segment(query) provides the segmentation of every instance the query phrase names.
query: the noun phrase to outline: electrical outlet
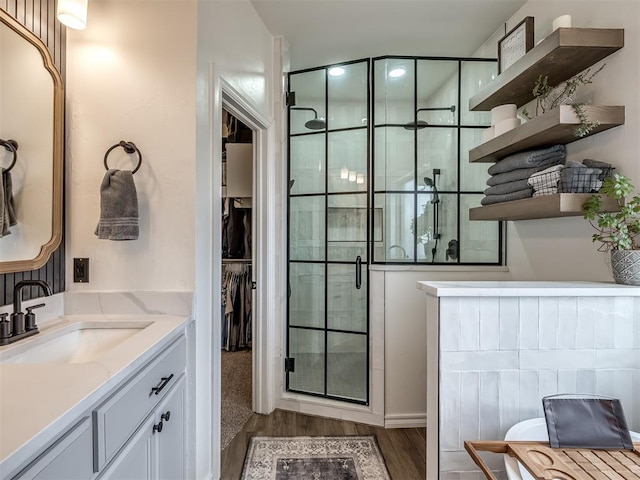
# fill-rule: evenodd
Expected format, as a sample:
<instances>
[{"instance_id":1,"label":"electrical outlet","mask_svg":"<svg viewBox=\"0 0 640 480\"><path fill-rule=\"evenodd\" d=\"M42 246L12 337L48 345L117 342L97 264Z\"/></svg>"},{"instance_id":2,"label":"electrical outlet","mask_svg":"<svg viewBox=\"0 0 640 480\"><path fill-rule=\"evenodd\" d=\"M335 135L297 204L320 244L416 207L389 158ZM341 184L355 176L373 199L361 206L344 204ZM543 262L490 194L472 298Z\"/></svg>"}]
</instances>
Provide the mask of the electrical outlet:
<instances>
[{"instance_id":1,"label":"electrical outlet","mask_svg":"<svg viewBox=\"0 0 640 480\"><path fill-rule=\"evenodd\" d=\"M73 275L75 283L89 283L89 258L74 258L74 267L73 269L74 275Z\"/></svg>"}]
</instances>

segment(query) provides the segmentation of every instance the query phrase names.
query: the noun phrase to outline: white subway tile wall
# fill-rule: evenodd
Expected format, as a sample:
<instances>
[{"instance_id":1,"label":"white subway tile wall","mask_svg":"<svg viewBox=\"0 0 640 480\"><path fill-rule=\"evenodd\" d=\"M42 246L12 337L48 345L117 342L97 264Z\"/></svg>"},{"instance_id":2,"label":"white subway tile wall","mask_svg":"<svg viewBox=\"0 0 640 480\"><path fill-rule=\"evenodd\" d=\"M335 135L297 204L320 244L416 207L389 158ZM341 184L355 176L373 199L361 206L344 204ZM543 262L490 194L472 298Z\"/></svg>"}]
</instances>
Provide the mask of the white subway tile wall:
<instances>
[{"instance_id":1,"label":"white subway tile wall","mask_svg":"<svg viewBox=\"0 0 640 480\"><path fill-rule=\"evenodd\" d=\"M510 297L441 297L439 321L440 337L440 465L441 479L468 479L483 478L464 449L463 440L486 439L502 439L509 428L520 420L543 416L541 397L558 393L589 393L613 396L621 399L630 429L640 431L640 297ZM501 456L488 457L491 467L503 471Z\"/></svg>"}]
</instances>

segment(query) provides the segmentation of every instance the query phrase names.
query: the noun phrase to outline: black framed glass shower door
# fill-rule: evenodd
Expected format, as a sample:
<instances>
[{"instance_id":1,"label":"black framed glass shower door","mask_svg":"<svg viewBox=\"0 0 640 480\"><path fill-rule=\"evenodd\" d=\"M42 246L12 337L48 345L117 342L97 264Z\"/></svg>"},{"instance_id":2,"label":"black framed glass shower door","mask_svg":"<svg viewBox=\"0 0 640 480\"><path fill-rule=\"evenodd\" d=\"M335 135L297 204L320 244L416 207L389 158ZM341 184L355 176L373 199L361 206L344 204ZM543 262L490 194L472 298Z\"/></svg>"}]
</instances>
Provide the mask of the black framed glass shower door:
<instances>
[{"instance_id":1,"label":"black framed glass shower door","mask_svg":"<svg viewBox=\"0 0 640 480\"><path fill-rule=\"evenodd\" d=\"M289 74L289 133L288 278L289 285L287 331L287 390L295 392L365 404L369 403L369 350L368 279L370 215L369 180L369 60L363 60L295 72Z\"/></svg>"}]
</instances>

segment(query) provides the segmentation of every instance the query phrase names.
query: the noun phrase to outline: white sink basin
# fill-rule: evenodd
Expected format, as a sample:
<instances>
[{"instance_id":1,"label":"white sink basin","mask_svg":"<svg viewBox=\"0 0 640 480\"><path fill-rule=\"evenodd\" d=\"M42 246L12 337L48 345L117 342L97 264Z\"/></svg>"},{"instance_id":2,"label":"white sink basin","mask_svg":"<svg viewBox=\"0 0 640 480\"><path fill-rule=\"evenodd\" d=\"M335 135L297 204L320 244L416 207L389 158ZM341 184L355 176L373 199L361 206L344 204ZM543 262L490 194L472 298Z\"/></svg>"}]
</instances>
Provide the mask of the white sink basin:
<instances>
[{"instance_id":1,"label":"white sink basin","mask_svg":"<svg viewBox=\"0 0 640 480\"><path fill-rule=\"evenodd\" d=\"M113 322L113 324L105 322L80 322L53 332L35 335L32 340L4 351L0 351L0 363L7 364L64 363L85 363L97 360L111 350L140 332L153 322Z\"/></svg>"}]
</instances>

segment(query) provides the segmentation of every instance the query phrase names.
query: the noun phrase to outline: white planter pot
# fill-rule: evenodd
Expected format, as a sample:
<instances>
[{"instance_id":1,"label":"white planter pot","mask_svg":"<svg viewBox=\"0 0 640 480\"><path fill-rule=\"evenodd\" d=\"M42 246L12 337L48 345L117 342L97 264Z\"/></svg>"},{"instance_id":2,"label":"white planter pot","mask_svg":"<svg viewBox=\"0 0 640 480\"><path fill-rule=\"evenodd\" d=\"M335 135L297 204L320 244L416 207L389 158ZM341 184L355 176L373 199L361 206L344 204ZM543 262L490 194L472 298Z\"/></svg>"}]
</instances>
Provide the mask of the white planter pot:
<instances>
[{"instance_id":1,"label":"white planter pot","mask_svg":"<svg viewBox=\"0 0 640 480\"><path fill-rule=\"evenodd\" d=\"M620 284L640 286L640 250L611 250L611 263L613 276L616 283Z\"/></svg>"}]
</instances>

